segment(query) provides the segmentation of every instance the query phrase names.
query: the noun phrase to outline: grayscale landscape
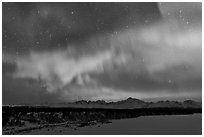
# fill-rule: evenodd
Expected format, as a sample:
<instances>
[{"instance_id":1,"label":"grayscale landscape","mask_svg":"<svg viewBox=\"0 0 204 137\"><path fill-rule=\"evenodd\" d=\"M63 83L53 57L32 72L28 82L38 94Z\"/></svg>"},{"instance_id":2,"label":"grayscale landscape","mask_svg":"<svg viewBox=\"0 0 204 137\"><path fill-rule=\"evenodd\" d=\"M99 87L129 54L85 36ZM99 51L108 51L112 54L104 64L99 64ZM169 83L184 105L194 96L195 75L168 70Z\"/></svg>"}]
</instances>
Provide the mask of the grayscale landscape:
<instances>
[{"instance_id":1,"label":"grayscale landscape","mask_svg":"<svg viewBox=\"0 0 204 137\"><path fill-rule=\"evenodd\" d=\"M2 135L9 135L202 135L202 2L196 2L74 2L2 2Z\"/></svg>"}]
</instances>

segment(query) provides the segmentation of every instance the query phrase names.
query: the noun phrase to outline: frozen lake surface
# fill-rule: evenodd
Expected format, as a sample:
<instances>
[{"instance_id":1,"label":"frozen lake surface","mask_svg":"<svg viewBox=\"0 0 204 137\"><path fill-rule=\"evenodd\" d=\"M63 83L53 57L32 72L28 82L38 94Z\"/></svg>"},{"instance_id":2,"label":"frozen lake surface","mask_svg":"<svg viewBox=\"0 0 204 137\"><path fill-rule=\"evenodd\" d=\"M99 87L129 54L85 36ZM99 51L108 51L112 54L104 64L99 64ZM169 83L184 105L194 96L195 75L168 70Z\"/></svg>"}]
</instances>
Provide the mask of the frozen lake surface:
<instances>
[{"instance_id":1,"label":"frozen lake surface","mask_svg":"<svg viewBox=\"0 0 204 137\"><path fill-rule=\"evenodd\" d=\"M112 120L112 123L106 124L100 124L78 128L77 129L64 127L57 127L50 129L46 128L38 130L34 130L30 132L24 133L25 134L78 134L85 135L83 134L106 135L139 135L137 134L144 135L149 135L153 134L154 135L163 134L172 135L176 134L183 135L202 134L202 114L196 114L192 115L173 115L151 116L144 116L136 118L126 119L116 120Z\"/></svg>"}]
</instances>

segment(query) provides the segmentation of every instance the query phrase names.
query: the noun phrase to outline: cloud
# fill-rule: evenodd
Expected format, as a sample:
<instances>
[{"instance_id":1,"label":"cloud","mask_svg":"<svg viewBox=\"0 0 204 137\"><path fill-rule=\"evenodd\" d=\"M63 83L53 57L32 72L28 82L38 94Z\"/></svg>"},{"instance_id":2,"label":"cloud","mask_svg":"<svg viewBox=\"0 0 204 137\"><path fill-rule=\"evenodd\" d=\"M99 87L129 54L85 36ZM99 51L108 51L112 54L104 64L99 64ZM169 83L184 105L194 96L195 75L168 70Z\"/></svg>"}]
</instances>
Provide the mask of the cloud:
<instances>
[{"instance_id":1,"label":"cloud","mask_svg":"<svg viewBox=\"0 0 204 137\"><path fill-rule=\"evenodd\" d=\"M126 99L129 97L131 97L141 99L153 100L157 98L170 99L174 99L172 100L179 99L183 98L181 99L195 98L201 95L199 93L185 92L180 92L176 94L172 94L167 90L151 92L133 92L125 90L120 89L116 89L108 87L94 86L85 86L87 87L81 86L74 86L72 85L61 93L59 98L64 101L68 101L85 100L104 100L109 102L113 101L117 101Z\"/></svg>"},{"instance_id":2,"label":"cloud","mask_svg":"<svg viewBox=\"0 0 204 137\"><path fill-rule=\"evenodd\" d=\"M178 25L174 25L164 22L159 22L161 23L154 24L141 29L132 29L125 32L120 35L113 40L113 44L117 46L125 53L132 57L132 63L135 65L134 69L138 65L142 63L145 65L148 70L148 72L152 73L166 69L167 66L178 65L182 63L189 64L193 66L200 71L201 65L201 60L202 56L201 52L202 40L201 36L202 36L201 28L197 28L195 27L193 31L190 31L185 29L181 29Z\"/></svg>"},{"instance_id":3,"label":"cloud","mask_svg":"<svg viewBox=\"0 0 204 137\"><path fill-rule=\"evenodd\" d=\"M83 82L80 75L84 73L95 71L96 72L101 70L97 69L99 68L101 64L111 58L111 55L109 51L100 52L90 56L91 55L82 56L78 58L79 57L70 56L67 51L55 51L53 52L31 52L31 53L28 57L24 58L19 58L16 60L17 70L15 74L14 73L14 77L19 78L25 78L40 79L45 82L49 92L55 92L59 90L66 85L72 82L72 81L75 77L79 77L77 78L77 82L79 85L84 83ZM86 76L85 79L86 81L90 81L88 76Z\"/></svg>"},{"instance_id":4,"label":"cloud","mask_svg":"<svg viewBox=\"0 0 204 137\"><path fill-rule=\"evenodd\" d=\"M75 100L79 98L82 99L119 99L123 97L133 96L141 98L147 97L166 96L173 96L196 95L201 94L200 90L202 78L201 79L202 68L201 64L202 58L201 47L202 45L201 32L200 28L195 28L191 31L180 28L178 23L173 25L164 21L141 28L131 28L113 37L105 35L92 37L88 42L87 50L94 45L97 49L93 52L86 50L87 52L83 54L77 48L62 50L42 52L32 52L25 57L16 58L16 63L17 69L13 76L17 78L30 78L38 80L42 80L45 84L48 92L59 92L59 96L63 99ZM103 49L96 47L103 45Z\"/></svg>"},{"instance_id":5,"label":"cloud","mask_svg":"<svg viewBox=\"0 0 204 137\"><path fill-rule=\"evenodd\" d=\"M128 30L124 32L112 39L111 45L116 48L119 53L125 55L122 57L126 57L126 61L120 64L120 67L113 69L109 73L108 75L102 77L101 80L103 84L119 89L127 90L135 92L148 92L148 93L160 91L168 90L172 94L178 94L178 92L187 92L189 91L196 94L199 92L201 93L202 85L202 47L201 28L194 26L193 31L188 29L184 29L179 26L179 24L171 24L167 22L163 21L158 23L147 26L144 28L136 29L138 28Z\"/></svg>"}]
</instances>

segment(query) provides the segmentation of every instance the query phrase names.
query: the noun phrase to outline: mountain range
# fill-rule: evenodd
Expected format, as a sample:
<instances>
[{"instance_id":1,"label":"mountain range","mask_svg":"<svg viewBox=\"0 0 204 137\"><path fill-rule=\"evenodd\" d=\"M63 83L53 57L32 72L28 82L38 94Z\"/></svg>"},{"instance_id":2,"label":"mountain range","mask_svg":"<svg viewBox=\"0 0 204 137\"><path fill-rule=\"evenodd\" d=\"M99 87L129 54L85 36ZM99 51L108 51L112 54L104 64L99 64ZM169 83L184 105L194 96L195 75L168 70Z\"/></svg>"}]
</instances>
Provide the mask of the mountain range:
<instances>
[{"instance_id":1,"label":"mountain range","mask_svg":"<svg viewBox=\"0 0 204 137\"><path fill-rule=\"evenodd\" d=\"M202 108L202 103L191 100L186 100L182 102L176 101L165 101L151 102L147 102L134 98L133 98L130 97L125 100L123 100L115 102L107 102L103 100L91 101L82 100L70 103L65 102L53 105L55 106L53 107L68 107L85 108L111 108L126 109L143 108Z\"/></svg>"}]
</instances>

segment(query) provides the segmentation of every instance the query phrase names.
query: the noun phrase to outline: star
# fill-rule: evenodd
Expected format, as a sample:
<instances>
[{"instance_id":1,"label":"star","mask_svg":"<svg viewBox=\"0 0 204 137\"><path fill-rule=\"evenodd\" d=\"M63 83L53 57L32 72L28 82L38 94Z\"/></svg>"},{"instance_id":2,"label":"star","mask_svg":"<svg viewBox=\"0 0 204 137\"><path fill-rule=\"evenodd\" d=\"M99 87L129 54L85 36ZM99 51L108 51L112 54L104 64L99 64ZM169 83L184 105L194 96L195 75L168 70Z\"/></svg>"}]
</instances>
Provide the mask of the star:
<instances>
[{"instance_id":1,"label":"star","mask_svg":"<svg viewBox=\"0 0 204 137\"><path fill-rule=\"evenodd\" d=\"M49 35L50 39L52 39L52 34Z\"/></svg>"},{"instance_id":2,"label":"star","mask_svg":"<svg viewBox=\"0 0 204 137\"><path fill-rule=\"evenodd\" d=\"M113 33L116 35L119 33L116 31Z\"/></svg>"},{"instance_id":3,"label":"star","mask_svg":"<svg viewBox=\"0 0 204 137\"><path fill-rule=\"evenodd\" d=\"M186 24L189 24L191 22L187 21Z\"/></svg>"},{"instance_id":4,"label":"star","mask_svg":"<svg viewBox=\"0 0 204 137\"><path fill-rule=\"evenodd\" d=\"M150 21L146 20L145 19L145 23L148 23Z\"/></svg>"},{"instance_id":5,"label":"star","mask_svg":"<svg viewBox=\"0 0 204 137\"><path fill-rule=\"evenodd\" d=\"M180 9L179 12L181 14L183 10Z\"/></svg>"},{"instance_id":6,"label":"star","mask_svg":"<svg viewBox=\"0 0 204 137\"><path fill-rule=\"evenodd\" d=\"M183 21L185 21L185 18L182 18Z\"/></svg>"},{"instance_id":7,"label":"star","mask_svg":"<svg viewBox=\"0 0 204 137\"><path fill-rule=\"evenodd\" d=\"M168 80L168 83L172 83L172 80Z\"/></svg>"},{"instance_id":8,"label":"star","mask_svg":"<svg viewBox=\"0 0 204 137\"><path fill-rule=\"evenodd\" d=\"M19 54L19 52L17 50L16 53L17 57Z\"/></svg>"}]
</instances>

